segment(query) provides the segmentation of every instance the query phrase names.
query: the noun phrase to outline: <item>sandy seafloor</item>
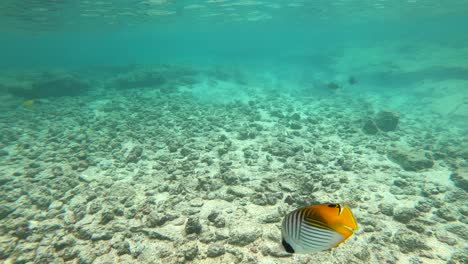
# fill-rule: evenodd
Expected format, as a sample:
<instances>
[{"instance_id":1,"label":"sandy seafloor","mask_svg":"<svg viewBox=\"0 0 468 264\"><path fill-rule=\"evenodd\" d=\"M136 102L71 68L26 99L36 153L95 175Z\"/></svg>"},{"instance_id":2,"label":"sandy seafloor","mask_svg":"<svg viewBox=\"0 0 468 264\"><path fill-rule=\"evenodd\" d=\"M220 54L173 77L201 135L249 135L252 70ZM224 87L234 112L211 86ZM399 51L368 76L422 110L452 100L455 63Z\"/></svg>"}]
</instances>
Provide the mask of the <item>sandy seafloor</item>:
<instances>
[{"instance_id":1,"label":"sandy seafloor","mask_svg":"<svg viewBox=\"0 0 468 264\"><path fill-rule=\"evenodd\" d=\"M44 75L42 71L3 73L0 119L0 262L7 263L467 263L467 197L468 147L467 134L468 106L467 49L435 45L422 48L392 43L375 48L350 48L345 52L332 55L331 75L318 69L295 76L278 67L249 71L239 65L214 67L159 66L95 69L83 73L60 70ZM355 235L336 249L312 254L291 256L280 249L280 223L285 214L302 205L338 201L350 206L360 227ZM47 90L31 105L23 104L23 98L5 92L30 86L46 78L60 79L64 77L83 80L92 87L85 92L71 96L47 97ZM379 111L388 111L400 119L395 131L373 133L362 129L367 121L377 119ZM342 87L331 91L327 84L333 80ZM348 77L355 76L357 83L349 84Z\"/></svg>"}]
</instances>

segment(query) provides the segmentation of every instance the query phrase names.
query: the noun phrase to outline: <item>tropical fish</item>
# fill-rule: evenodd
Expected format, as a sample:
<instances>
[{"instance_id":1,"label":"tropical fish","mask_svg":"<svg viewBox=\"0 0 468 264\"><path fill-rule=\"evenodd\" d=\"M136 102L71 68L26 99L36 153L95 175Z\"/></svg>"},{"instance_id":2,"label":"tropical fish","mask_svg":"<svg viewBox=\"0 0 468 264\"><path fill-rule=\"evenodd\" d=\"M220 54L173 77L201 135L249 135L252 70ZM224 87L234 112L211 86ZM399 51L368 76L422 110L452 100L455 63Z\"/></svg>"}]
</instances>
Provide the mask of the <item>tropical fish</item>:
<instances>
[{"instance_id":1,"label":"tropical fish","mask_svg":"<svg viewBox=\"0 0 468 264\"><path fill-rule=\"evenodd\" d=\"M34 103L34 100L32 99L27 99L29 100L24 100L22 104L24 107L29 108L33 107Z\"/></svg>"},{"instance_id":2,"label":"tropical fish","mask_svg":"<svg viewBox=\"0 0 468 264\"><path fill-rule=\"evenodd\" d=\"M348 78L348 82L350 85L354 85L358 83L357 79L353 76L351 76Z\"/></svg>"},{"instance_id":3,"label":"tropical fish","mask_svg":"<svg viewBox=\"0 0 468 264\"><path fill-rule=\"evenodd\" d=\"M310 253L325 250L336 247L350 237L357 228L357 223L349 207L331 203L329 204L323 204L311 205L294 210L285 216L282 223L282 244L285 250L290 253Z\"/></svg>"},{"instance_id":4,"label":"tropical fish","mask_svg":"<svg viewBox=\"0 0 468 264\"><path fill-rule=\"evenodd\" d=\"M335 91L341 88L341 87L338 83L334 82L330 82L327 84L327 88L333 91Z\"/></svg>"}]
</instances>

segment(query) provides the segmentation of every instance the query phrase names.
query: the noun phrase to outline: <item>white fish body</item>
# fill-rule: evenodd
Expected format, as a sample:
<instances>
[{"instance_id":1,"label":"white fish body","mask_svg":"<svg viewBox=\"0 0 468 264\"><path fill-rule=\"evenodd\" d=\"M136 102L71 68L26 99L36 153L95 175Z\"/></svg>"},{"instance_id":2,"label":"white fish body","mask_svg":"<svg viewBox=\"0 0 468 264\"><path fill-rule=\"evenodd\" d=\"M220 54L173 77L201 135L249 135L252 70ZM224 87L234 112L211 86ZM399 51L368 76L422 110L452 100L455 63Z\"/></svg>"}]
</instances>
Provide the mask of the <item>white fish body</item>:
<instances>
[{"instance_id":1,"label":"white fish body","mask_svg":"<svg viewBox=\"0 0 468 264\"><path fill-rule=\"evenodd\" d=\"M351 236L357 227L354 217L348 207L343 208L338 204L323 204L319 205L314 205L301 208L293 211L284 217L282 224L282 244L286 251L290 253L311 253L329 249L337 246Z\"/></svg>"}]
</instances>

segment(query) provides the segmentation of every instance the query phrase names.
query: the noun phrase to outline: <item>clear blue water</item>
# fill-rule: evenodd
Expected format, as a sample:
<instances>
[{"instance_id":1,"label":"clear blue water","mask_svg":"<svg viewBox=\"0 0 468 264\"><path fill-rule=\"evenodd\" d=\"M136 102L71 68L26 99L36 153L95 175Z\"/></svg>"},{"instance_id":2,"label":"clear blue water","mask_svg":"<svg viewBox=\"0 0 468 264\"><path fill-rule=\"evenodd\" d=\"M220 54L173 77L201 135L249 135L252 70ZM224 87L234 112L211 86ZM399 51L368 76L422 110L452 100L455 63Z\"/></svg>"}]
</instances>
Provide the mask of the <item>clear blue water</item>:
<instances>
[{"instance_id":1,"label":"clear blue water","mask_svg":"<svg viewBox=\"0 0 468 264\"><path fill-rule=\"evenodd\" d=\"M125 1L74 1L2 0L0 7L0 263L467 263L468 107L468 0L433 1L403 0L280 1L230 0L181 1L161 0ZM360 227L351 238L333 250L290 256L281 247L281 219L290 211L305 205L331 202L349 205Z\"/></svg>"},{"instance_id":2,"label":"clear blue water","mask_svg":"<svg viewBox=\"0 0 468 264\"><path fill-rule=\"evenodd\" d=\"M171 63L175 61L189 61L196 63L210 61L269 61L295 51L309 53L325 48L339 48L343 46L392 40L450 42L454 44L467 38L463 26L466 22L466 1L449 1L453 3L442 4L435 1L331 1L297 1L298 7L288 7L294 2L272 1L242 6L234 1L222 1L218 3L193 3L204 7L193 9L187 8L192 1L169 1L159 4L152 4L141 1L133 3L126 1L106 1L81 3L25 1L21 4L5 0L2 4L2 67L63 66ZM167 10L175 13L170 15L151 15L151 10ZM249 21L258 18L258 21Z\"/></svg>"}]
</instances>

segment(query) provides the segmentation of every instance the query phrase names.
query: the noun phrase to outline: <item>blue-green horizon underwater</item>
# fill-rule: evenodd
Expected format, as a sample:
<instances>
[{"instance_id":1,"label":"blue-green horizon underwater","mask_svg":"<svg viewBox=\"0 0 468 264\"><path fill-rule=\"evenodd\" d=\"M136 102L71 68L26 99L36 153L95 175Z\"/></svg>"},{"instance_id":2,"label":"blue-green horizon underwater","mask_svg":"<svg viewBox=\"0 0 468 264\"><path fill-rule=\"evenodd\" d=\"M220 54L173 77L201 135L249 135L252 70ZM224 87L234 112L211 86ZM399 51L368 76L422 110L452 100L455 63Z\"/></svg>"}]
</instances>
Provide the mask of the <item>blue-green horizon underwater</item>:
<instances>
[{"instance_id":1,"label":"blue-green horizon underwater","mask_svg":"<svg viewBox=\"0 0 468 264\"><path fill-rule=\"evenodd\" d=\"M200 63L221 61L219 63L240 60L258 60L275 58L282 53L292 50L311 52L317 49L338 49L346 45L373 44L378 45L382 42L394 40L438 42L452 41L454 45L466 42L468 37L463 28L467 21L467 17L463 8L439 16L411 13L385 19L377 15L356 19L353 12L336 17L316 18L313 13L303 18L287 17L285 21L280 19L249 23L245 21L240 22L220 20L202 21L192 22L190 17L181 16L180 22L174 21L165 22L159 20L133 24L120 21L120 25L107 25L105 20L94 21L95 25L87 25L83 26L78 23L67 26L61 24L51 25L45 28L34 28L34 24L30 25L14 25L15 21L5 24L2 35L0 68L23 67L69 67L115 65L172 63L176 61Z\"/></svg>"},{"instance_id":2,"label":"blue-green horizon underwater","mask_svg":"<svg viewBox=\"0 0 468 264\"><path fill-rule=\"evenodd\" d=\"M399 0L289 0L202 0L73 1L5 0L0 3L0 201L0 263L435 263L468 263L468 32L468 0Z\"/></svg>"}]
</instances>

